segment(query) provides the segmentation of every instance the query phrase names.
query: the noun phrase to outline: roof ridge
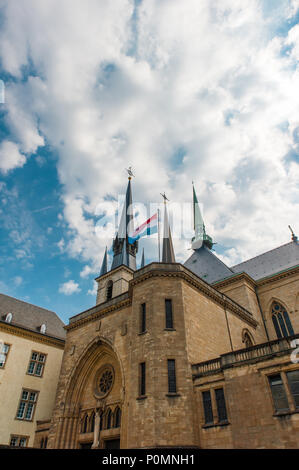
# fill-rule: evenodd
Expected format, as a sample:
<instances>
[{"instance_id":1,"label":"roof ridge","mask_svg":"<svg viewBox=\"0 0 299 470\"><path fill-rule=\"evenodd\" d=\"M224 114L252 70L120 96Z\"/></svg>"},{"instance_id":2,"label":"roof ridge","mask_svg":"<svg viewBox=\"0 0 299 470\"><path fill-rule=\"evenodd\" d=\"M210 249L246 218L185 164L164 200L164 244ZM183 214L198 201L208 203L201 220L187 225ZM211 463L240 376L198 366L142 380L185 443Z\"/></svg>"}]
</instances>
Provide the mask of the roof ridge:
<instances>
[{"instance_id":1,"label":"roof ridge","mask_svg":"<svg viewBox=\"0 0 299 470\"><path fill-rule=\"evenodd\" d=\"M222 261L221 258L212 252L212 250L211 250L205 246L204 245L204 249L207 251L217 259L217 261L219 261L228 269L233 273L231 274L235 274L227 264Z\"/></svg>"},{"instance_id":2,"label":"roof ridge","mask_svg":"<svg viewBox=\"0 0 299 470\"><path fill-rule=\"evenodd\" d=\"M291 244L295 242L292 241L285 244L281 245L277 247L250 258L237 264L230 267L230 269L232 269L236 268L236 267L248 262L252 260L260 257L265 255L265 254L273 252L283 247Z\"/></svg>"},{"instance_id":3,"label":"roof ridge","mask_svg":"<svg viewBox=\"0 0 299 470\"><path fill-rule=\"evenodd\" d=\"M43 310L47 312L55 314L59 319L61 319L60 318L57 313L51 310L39 306L23 300L15 298L15 297L10 296L6 294L0 293L0 297L1 296L7 297L15 301L32 306L41 310Z\"/></svg>"}]
</instances>

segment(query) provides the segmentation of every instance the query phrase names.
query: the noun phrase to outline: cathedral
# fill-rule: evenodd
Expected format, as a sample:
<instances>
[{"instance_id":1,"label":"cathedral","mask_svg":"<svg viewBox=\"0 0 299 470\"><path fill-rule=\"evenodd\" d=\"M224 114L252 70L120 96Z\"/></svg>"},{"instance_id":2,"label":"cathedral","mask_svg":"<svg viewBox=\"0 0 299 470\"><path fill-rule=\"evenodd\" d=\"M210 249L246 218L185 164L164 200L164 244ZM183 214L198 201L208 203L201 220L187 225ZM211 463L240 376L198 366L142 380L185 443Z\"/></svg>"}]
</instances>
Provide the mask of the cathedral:
<instances>
[{"instance_id":1,"label":"cathedral","mask_svg":"<svg viewBox=\"0 0 299 470\"><path fill-rule=\"evenodd\" d=\"M212 251L213 241L206 231L193 187L194 229L191 255L184 264L176 262L168 220L166 203L164 207L164 226L161 262L146 263L143 256L140 269L135 265L139 242L129 243L127 226L133 221L128 209L132 202L132 185L129 177L121 222L113 243L113 260L109 270L106 250L97 282L96 305L70 318L66 331L65 347L51 420L38 421L35 436L35 446L39 448L40 440L48 439L48 448L61 449L95 448L99 449L164 448L232 449L245 448L299 448L299 356L296 349L299 345L299 245L294 233L290 242L234 266L228 267Z\"/></svg>"}]
</instances>

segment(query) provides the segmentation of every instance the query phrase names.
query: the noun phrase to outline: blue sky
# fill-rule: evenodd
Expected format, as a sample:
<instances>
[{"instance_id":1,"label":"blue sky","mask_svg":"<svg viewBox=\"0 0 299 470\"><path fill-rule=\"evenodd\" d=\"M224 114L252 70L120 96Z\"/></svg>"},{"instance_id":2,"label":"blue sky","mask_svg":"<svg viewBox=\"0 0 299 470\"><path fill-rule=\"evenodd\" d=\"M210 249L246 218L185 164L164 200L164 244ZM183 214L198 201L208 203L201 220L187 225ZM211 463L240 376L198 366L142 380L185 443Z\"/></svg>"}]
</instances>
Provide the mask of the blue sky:
<instances>
[{"instance_id":1,"label":"blue sky","mask_svg":"<svg viewBox=\"0 0 299 470\"><path fill-rule=\"evenodd\" d=\"M190 202L192 197L191 181L194 180L203 212L207 231L217 243L215 250L224 261L231 265L290 241L289 223L298 234L299 188L299 113L298 108L299 0L217 0L213 1L149 0L82 1L76 0L25 0L0 0L0 78L5 84L5 102L0 107L0 291L57 312L66 323L70 316L95 304L94 279L99 271L105 246L111 247L112 237L98 238L95 228L101 217L101 208L106 201L116 200L126 189L126 167L134 166L133 192L135 201L142 203L161 203L160 192L166 192L172 204ZM189 238L174 238L177 261L184 261L190 254ZM157 253L156 240L143 240L138 257L145 246L147 261L155 260Z\"/></svg>"}]
</instances>

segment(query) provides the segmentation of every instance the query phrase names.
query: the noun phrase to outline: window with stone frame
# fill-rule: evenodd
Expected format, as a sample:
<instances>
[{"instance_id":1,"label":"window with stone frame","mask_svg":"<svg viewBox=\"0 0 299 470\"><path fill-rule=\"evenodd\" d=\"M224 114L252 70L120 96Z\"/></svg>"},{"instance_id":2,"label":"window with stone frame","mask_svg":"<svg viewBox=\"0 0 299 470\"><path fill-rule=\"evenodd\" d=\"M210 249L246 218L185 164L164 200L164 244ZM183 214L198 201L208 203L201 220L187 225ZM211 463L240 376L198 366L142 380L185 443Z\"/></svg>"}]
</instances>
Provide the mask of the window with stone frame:
<instances>
[{"instance_id":1,"label":"window with stone frame","mask_svg":"<svg viewBox=\"0 0 299 470\"><path fill-rule=\"evenodd\" d=\"M10 345L5 343L1 343L0 341L0 346L1 350L0 355L0 368L4 368L7 361L8 354L10 349Z\"/></svg>"},{"instance_id":2,"label":"window with stone frame","mask_svg":"<svg viewBox=\"0 0 299 470\"><path fill-rule=\"evenodd\" d=\"M287 311L280 303L276 302L275 301L272 305L272 320L275 331L278 339L294 335L294 331Z\"/></svg>"},{"instance_id":3,"label":"window with stone frame","mask_svg":"<svg viewBox=\"0 0 299 470\"><path fill-rule=\"evenodd\" d=\"M173 319L173 315L172 300L170 299L165 299L165 325L166 329L172 329L174 328Z\"/></svg>"},{"instance_id":4,"label":"window with stone frame","mask_svg":"<svg viewBox=\"0 0 299 470\"><path fill-rule=\"evenodd\" d=\"M268 377L269 382L271 390L273 402L275 410L275 411L279 412L288 411L289 409L289 405L285 388L281 375L282 374L276 374Z\"/></svg>"},{"instance_id":5,"label":"window with stone frame","mask_svg":"<svg viewBox=\"0 0 299 470\"><path fill-rule=\"evenodd\" d=\"M212 405L212 401L211 394L210 390L208 391L203 391L202 394L203 405L204 413L205 424L207 425L215 423L214 422L213 412Z\"/></svg>"},{"instance_id":6,"label":"window with stone frame","mask_svg":"<svg viewBox=\"0 0 299 470\"><path fill-rule=\"evenodd\" d=\"M38 396L39 392L34 390L22 389L21 397L20 400L17 411L16 418L17 420L33 421L33 418L36 407L37 401Z\"/></svg>"},{"instance_id":7,"label":"window with stone frame","mask_svg":"<svg viewBox=\"0 0 299 470\"><path fill-rule=\"evenodd\" d=\"M204 425L207 426L219 425L224 424L228 424L228 419L226 403L224 391L223 387L219 388L208 390L202 392L202 398L204 417Z\"/></svg>"},{"instance_id":8,"label":"window with stone frame","mask_svg":"<svg viewBox=\"0 0 299 470\"><path fill-rule=\"evenodd\" d=\"M27 437L29 436L11 435L10 438L10 444L8 444L12 447L27 447L29 438Z\"/></svg>"},{"instance_id":9,"label":"window with stone frame","mask_svg":"<svg viewBox=\"0 0 299 470\"><path fill-rule=\"evenodd\" d=\"M82 417L81 424L81 433L85 434L86 433L88 432L88 424L89 418L88 420L88 415L87 413Z\"/></svg>"},{"instance_id":10,"label":"window with stone frame","mask_svg":"<svg viewBox=\"0 0 299 470\"><path fill-rule=\"evenodd\" d=\"M176 374L176 370L175 359L169 359L167 360L168 376L168 393L177 393Z\"/></svg>"},{"instance_id":11,"label":"window with stone frame","mask_svg":"<svg viewBox=\"0 0 299 470\"><path fill-rule=\"evenodd\" d=\"M140 333L142 333L146 332L146 303L142 303L141 305L140 318Z\"/></svg>"},{"instance_id":12,"label":"window with stone frame","mask_svg":"<svg viewBox=\"0 0 299 470\"><path fill-rule=\"evenodd\" d=\"M288 381L289 387L294 403L296 409L299 409L299 370L296 370L292 371L286 372L287 379Z\"/></svg>"},{"instance_id":13,"label":"window with stone frame","mask_svg":"<svg viewBox=\"0 0 299 470\"><path fill-rule=\"evenodd\" d=\"M27 371L27 374L36 376L37 377L42 377L43 375L46 359L46 354L34 351L32 351Z\"/></svg>"},{"instance_id":14,"label":"window with stone frame","mask_svg":"<svg viewBox=\"0 0 299 470\"><path fill-rule=\"evenodd\" d=\"M110 408L107 410L106 421L106 427L107 429L111 429L112 425L112 412Z\"/></svg>"},{"instance_id":15,"label":"window with stone frame","mask_svg":"<svg viewBox=\"0 0 299 470\"><path fill-rule=\"evenodd\" d=\"M107 302L108 300L112 299L113 291L113 281L111 280L109 280L107 284L106 297Z\"/></svg>"},{"instance_id":16,"label":"window with stone frame","mask_svg":"<svg viewBox=\"0 0 299 470\"><path fill-rule=\"evenodd\" d=\"M219 423L228 421L227 420L227 412L226 405L223 388L218 388L220 389L215 389L215 395L217 407L218 421Z\"/></svg>"},{"instance_id":17,"label":"window with stone frame","mask_svg":"<svg viewBox=\"0 0 299 470\"><path fill-rule=\"evenodd\" d=\"M114 427L117 428L121 426L121 411L120 407L117 406L114 413Z\"/></svg>"}]
</instances>

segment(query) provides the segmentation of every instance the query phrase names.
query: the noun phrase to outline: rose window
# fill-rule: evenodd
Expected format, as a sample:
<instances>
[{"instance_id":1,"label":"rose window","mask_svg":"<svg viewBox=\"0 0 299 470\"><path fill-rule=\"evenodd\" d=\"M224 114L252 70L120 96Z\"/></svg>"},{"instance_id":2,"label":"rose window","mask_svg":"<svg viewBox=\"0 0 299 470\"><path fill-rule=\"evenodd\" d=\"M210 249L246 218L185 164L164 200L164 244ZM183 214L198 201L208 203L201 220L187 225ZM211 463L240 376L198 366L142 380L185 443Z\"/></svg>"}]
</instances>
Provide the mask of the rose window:
<instances>
[{"instance_id":1,"label":"rose window","mask_svg":"<svg viewBox=\"0 0 299 470\"><path fill-rule=\"evenodd\" d=\"M108 395L111 390L113 386L114 380L114 370L112 366L113 365L107 364L105 365L99 369L95 377L94 386L94 394L97 398L101 399L107 395Z\"/></svg>"},{"instance_id":2,"label":"rose window","mask_svg":"<svg viewBox=\"0 0 299 470\"><path fill-rule=\"evenodd\" d=\"M113 374L111 370L108 370L104 371L99 380L99 390L104 394L105 394L111 389L113 381Z\"/></svg>"}]
</instances>

